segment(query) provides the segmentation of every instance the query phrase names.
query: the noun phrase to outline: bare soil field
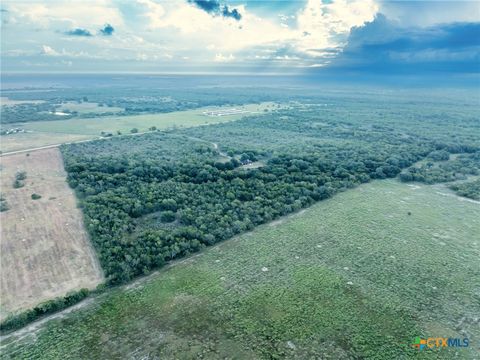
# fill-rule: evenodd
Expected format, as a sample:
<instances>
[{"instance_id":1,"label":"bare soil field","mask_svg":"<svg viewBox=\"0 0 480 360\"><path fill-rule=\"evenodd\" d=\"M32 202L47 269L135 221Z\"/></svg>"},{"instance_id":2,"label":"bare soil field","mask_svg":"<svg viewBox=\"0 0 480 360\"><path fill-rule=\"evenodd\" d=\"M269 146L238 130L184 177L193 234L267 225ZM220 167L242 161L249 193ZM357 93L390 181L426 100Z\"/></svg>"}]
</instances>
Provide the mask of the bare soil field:
<instances>
[{"instance_id":1,"label":"bare soil field","mask_svg":"<svg viewBox=\"0 0 480 360\"><path fill-rule=\"evenodd\" d=\"M33 152L28 155L24 153L1 157L1 191L10 209L0 213L1 228L0 253L0 276L1 280L0 319L15 311L29 308L45 300L64 295L69 291L84 288L93 288L103 280L102 271L84 228L81 211L77 207L75 195L66 182L66 174L64 170L62 157L58 148L52 148ZM26 171L25 185L19 189L12 187L17 171ZM33 193L41 195L40 199L32 200Z\"/></svg>"}]
</instances>

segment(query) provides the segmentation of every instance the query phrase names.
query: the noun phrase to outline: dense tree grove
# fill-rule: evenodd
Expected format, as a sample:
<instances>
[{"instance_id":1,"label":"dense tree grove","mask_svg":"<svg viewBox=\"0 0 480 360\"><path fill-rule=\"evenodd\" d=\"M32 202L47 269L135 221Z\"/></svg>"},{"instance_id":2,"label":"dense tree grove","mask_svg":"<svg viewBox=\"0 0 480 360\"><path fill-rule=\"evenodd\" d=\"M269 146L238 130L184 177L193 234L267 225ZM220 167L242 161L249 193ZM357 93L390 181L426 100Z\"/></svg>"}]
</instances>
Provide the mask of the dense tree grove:
<instances>
[{"instance_id":1,"label":"dense tree grove","mask_svg":"<svg viewBox=\"0 0 480 360\"><path fill-rule=\"evenodd\" d=\"M478 180L471 181L469 182L457 183L450 185L450 189L454 190L456 193L462 196L476 200L480 200L480 179L476 179Z\"/></svg>"},{"instance_id":2,"label":"dense tree grove","mask_svg":"<svg viewBox=\"0 0 480 360\"><path fill-rule=\"evenodd\" d=\"M401 125L396 128L376 118L369 121L339 121L337 116L318 115L318 108L302 106L228 123L165 133L158 132L137 136L69 145L62 148L69 182L81 199L87 228L98 252L109 283L122 283L137 275L146 273L170 260L194 252L279 217L296 211L341 191L371 180L398 176L400 172L428 156L442 159L451 154L469 152L456 158L469 158L479 150L467 135L446 143L442 135L428 137L412 126ZM244 167L251 161L259 161L263 166L253 169Z\"/></svg>"},{"instance_id":3,"label":"dense tree grove","mask_svg":"<svg viewBox=\"0 0 480 360\"><path fill-rule=\"evenodd\" d=\"M400 174L400 179L405 182L412 181L424 182L430 184L446 182L450 182L458 180L466 180L468 175L476 175L480 174L480 152L473 147L467 147L461 150L469 153L465 154L461 154L449 160L449 153L442 149L442 153L447 153L441 157L436 157L440 162L431 161L432 157L429 156L426 161L418 166L412 166ZM439 152L434 152L438 154Z\"/></svg>"},{"instance_id":4,"label":"dense tree grove","mask_svg":"<svg viewBox=\"0 0 480 360\"><path fill-rule=\"evenodd\" d=\"M54 114L56 107L54 104L44 103L39 104L31 103L25 103L12 106L2 106L2 116L0 122L1 124L22 123L31 121L35 120L36 121L63 120L74 117L72 115L62 116L58 116Z\"/></svg>"}]
</instances>

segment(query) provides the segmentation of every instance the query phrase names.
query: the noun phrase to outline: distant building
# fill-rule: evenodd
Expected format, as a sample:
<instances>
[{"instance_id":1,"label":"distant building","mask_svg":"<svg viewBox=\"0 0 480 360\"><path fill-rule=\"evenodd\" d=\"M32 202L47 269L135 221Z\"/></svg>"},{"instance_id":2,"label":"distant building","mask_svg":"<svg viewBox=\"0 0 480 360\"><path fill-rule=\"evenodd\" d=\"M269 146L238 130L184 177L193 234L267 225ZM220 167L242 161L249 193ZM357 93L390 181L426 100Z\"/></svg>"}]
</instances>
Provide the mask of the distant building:
<instances>
[{"instance_id":1,"label":"distant building","mask_svg":"<svg viewBox=\"0 0 480 360\"><path fill-rule=\"evenodd\" d=\"M250 111L242 109L230 108L232 109L229 109L209 110L203 112L204 115L214 117L224 116L233 115L245 113L250 113Z\"/></svg>"},{"instance_id":2,"label":"distant building","mask_svg":"<svg viewBox=\"0 0 480 360\"><path fill-rule=\"evenodd\" d=\"M11 129L3 130L0 133L2 135L8 135L18 133L22 133L26 132L25 129L19 128L9 128Z\"/></svg>"}]
</instances>

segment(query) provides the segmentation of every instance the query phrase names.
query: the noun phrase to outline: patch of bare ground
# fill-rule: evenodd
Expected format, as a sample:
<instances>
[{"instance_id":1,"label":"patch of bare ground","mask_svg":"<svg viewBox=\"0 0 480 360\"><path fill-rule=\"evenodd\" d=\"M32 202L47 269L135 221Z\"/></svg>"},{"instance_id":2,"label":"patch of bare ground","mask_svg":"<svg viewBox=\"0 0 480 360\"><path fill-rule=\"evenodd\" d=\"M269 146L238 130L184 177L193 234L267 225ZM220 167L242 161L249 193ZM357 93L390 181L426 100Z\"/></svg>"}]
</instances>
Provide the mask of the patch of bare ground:
<instances>
[{"instance_id":1,"label":"patch of bare ground","mask_svg":"<svg viewBox=\"0 0 480 360\"><path fill-rule=\"evenodd\" d=\"M43 301L64 295L68 292L82 288L94 288L104 280L101 268L85 231L81 212L77 205L75 195L66 182L66 174L59 148L52 148L33 152L28 155L24 153L0 157L2 193L9 206L9 210L0 213L1 230L0 251L1 308L0 319L4 319L10 313L33 307ZM25 185L20 188L13 188L15 174L19 171L26 171ZM32 199L32 194L37 194L42 197L36 200Z\"/></svg>"},{"instance_id":2,"label":"patch of bare ground","mask_svg":"<svg viewBox=\"0 0 480 360\"><path fill-rule=\"evenodd\" d=\"M255 169L260 168L264 166L265 166L264 162L260 161L256 161L248 164L242 165L241 169Z\"/></svg>"}]
</instances>

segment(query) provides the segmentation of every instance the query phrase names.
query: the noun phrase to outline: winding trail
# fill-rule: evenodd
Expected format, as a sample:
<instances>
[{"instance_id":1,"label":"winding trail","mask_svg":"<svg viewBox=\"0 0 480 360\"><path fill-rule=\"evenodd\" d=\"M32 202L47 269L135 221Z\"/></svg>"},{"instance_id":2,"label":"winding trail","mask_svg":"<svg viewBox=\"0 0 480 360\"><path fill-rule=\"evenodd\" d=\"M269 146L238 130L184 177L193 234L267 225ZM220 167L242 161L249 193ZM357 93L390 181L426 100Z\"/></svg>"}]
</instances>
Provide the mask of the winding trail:
<instances>
[{"instance_id":1,"label":"winding trail","mask_svg":"<svg viewBox=\"0 0 480 360\"><path fill-rule=\"evenodd\" d=\"M223 157L227 158L230 160L233 158L226 153L221 151L219 147L218 143L213 142L203 139L195 137L190 136L182 135L189 139L196 141L207 143L213 146L214 148L214 150L218 151L218 154Z\"/></svg>"},{"instance_id":2,"label":"winding trail","mask_svg":"<svg viewBox=\"0 0 480 360\"><path fill-rule=\"evenodd\" d=\"M59 143L40 147L26 149L7 152L0 154L1 157L6 156L13 155L21 153L27 153L47 149L58 147L62 145L74 144L94 141L101 140L106 140L114 138L130 136L134 136L141 135L148 133L155 132L156 130L150 131L118 135L114 136L102 137L97 137L89 139L70 142Z\"/></svg>"},{"instance_id":3,"label":"winding trail","mask_svg":"<svg viewBox=\"0 0 480 360\"><path fill-rule=\"evenodd\" d=\"M233 158L226 153L222 152L219 148L218 144L214 142L210 143L214 146L214 149L218 151L220 156L228 158L229 160Z\"/></svg>"}]
</instances>

